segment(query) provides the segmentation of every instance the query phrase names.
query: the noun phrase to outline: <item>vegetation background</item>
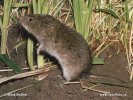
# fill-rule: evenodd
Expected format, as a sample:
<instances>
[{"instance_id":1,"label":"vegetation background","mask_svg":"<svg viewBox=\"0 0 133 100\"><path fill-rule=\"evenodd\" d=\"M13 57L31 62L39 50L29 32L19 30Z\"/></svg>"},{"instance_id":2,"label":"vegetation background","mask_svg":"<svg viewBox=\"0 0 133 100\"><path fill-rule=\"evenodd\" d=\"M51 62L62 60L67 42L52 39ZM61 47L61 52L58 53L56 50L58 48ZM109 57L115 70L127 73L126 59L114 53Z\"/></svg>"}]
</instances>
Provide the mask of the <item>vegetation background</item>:
<instances>
[{"instance_id":1,"label":"vegetation background","mask_svg":"<svg viewBox=\"0 0 133 100\"><path fill-rule=\"evenodd\" d=\"M50 14L69 26L75 29L82 34L88 43L88 45L90 45L92 52L94 58L98 58L101 53L105 50L109 48L115 49L118 55L120 51L121 52L124 52L127 57L127 61L128 63L127 68L125 65L125 67L130 74L130 80L132 80L133 74L133 69L132 65L133 53L132 41L133 35L133 22L132 24L133 16L132 18L133 12L133 1L131 0L1 0L0 3L0 18L1 40L1 44L0 53L2 54L6 54L10 55L10 52L8 52L7 41L9 27L14 23L18 24L18 19L23 16L29 14ZM31 70L35 70L34 63L33 65L34 58L33 60L34 56L33 53L34 43L32 39L28 38L28 40L23 40L19 39L14 49L15 50L20 47L24 44L27 44L27 58L29 66ZM38 67L42 67L44 65L45 61L42 55L38 55L37 58L37 63ZM103 63L102 59L97 59L95 63ZM5 61L9 60L7 57ZM13 68L17 70L18 67ZM3 55L1 58L3 61ZM9 61L12 67L12 63ZM110 53L108 56L111 57ZM5 60L5 55L4 58Z\"/></svg>"}]
</instances>

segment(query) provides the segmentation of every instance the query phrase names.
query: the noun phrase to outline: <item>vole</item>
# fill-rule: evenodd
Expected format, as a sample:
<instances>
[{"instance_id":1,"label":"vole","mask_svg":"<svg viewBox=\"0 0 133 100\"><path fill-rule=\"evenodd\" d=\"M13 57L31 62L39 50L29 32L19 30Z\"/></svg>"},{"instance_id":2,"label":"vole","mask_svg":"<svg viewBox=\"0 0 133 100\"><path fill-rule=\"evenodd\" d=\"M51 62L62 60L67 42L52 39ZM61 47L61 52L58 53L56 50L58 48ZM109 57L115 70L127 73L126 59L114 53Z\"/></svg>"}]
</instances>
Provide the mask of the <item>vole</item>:
<instances>
[{"instance_id":1,"label":"vole","mask_svg":"<svg viewBox=\"0 0 133 100\"><path fill-rule=\"evenodd\" d=\"M86 41L81 35L81 34L77 32L73 29L67 26L66 25L50 15L32 14L31 15L27 15L21 18L20 19L20 23L25 30L26 30L36 38L40 44L37 50L37 53L40 53L40 51L46 52L52 56L54 56L58 61L61 66L61 70L62 68L64 78L68 81L70 81L74 80L81 75L81 73L88 70L89 71L91 67L91 64L92 62L90 49L87 42Z\"/></svg>"}]
</instances>

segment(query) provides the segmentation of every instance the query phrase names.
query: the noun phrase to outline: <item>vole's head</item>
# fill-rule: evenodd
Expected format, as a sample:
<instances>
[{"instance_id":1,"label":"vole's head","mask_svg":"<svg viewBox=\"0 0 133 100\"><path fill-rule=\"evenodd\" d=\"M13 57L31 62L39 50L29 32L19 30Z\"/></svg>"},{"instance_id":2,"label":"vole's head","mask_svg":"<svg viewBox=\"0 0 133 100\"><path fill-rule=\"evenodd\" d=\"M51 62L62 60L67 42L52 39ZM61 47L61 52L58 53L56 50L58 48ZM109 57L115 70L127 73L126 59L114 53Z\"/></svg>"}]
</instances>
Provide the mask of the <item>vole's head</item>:
<instances>
[{"instance_id":1,"label":"vole's head","mask_svg":"<svg viewBox=\"0 0 133 100\"><path fill-rule=\"evenodd\" d=\"M23 27L24 28L28 31L28 32L33 33L33 30L35 32L37 30L39 26L40 21L37 16L33 15L28 15L23 17L21 17L20 22L20 23Z\"/></svg>"},{"instance_id":2,"label":"vole's head","mask_svg":"<svg viewBox=\"0 0 133 100\"><path fill-rule=\"evenodd\" d=\"M31 15L27 15L25 16L20 19L20 23L23 27L24 28L30 33L34 35L35 36L36 35L40 35L38 34L42 35L42 33L45 34L46 32L46 34L53 30L55 30L55 27L57 27L58 21L54 20L56 19L52 17L53 16L47 15L33 14Z\"/></svg>"}]
</instances>

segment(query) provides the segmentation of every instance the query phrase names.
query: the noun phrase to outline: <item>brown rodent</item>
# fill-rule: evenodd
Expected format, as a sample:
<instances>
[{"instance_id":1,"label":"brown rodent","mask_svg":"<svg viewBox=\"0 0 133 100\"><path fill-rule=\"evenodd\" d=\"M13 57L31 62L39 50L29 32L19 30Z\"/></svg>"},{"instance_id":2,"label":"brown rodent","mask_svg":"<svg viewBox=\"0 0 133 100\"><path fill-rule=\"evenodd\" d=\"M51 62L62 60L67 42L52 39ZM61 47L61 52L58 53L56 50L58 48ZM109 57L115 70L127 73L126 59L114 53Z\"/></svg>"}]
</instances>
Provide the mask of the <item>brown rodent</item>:
<instances>
[{"instance_id":1,"label":"brown rodent","mask_svg":"<svg viewBox=\"0 0 133 100\"><path fill-rule=\"evenodd\" d=\"M52 56L53 56L58 60L60 65L63 72L63 75L67 81L71 81L76 79L81 73L91 68L91 62L92 64L90 49L85 39L77 32L71 28L62 23L53 17L49 15L33 14L34 15L29 15L25 16L20 19L20 24L30 33L37 39L40 44L37 51L38 53L41 51L42 51L46 52Z\"/></svg>"}]
</instances>

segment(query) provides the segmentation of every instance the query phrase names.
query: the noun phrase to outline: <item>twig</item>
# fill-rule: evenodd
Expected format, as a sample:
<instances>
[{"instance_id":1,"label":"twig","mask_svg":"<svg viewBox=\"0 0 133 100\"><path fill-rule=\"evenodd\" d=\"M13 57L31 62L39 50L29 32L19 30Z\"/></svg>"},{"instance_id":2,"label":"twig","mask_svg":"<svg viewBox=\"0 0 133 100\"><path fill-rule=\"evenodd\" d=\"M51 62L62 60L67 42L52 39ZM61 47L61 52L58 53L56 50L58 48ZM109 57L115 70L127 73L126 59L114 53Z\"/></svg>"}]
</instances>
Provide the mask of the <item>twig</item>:
<instances>
[{"instance_id":1,"label":"twig","mask_svg":"<svg viewBox=\"0 0 133 100\"><path fill-rule=\"evenodd\" d=\"M44 73L48 74L46 73L51 70L49 69L52 68L52 67L48 67L50 68L41 68L34 71L27 72L19 74L9 77L5 77L0 79L0 84L8 81L12 81L11 80L23 78L36 75ZM53 67L54 68L54 65Z\"/></svg>"},{"instance_id":2,"label":"twig","mask_svg":"<svg viewBox=\"0 0 133 100\"><path fill-rule=\"evenodd\" d=\"M80 84L82 88L93 91L106 94L109 93L111 92L109 92L96 89L92 89L95 87L99 85L99 84L91 86L92 87L88 87L84 85L83 86L83 82L64 82L65 85L72 84Z\"/></svg>"},{"instance_id":3,"label":"twig","mask_svg":"<svg viewBox=\"0 0 133 100\"><path fill-rule=\"evenodd\" d=\"M98 84L98 83L107 85L120 87L131 88L133 88L133 85L125 84L116 83L108 82L95 81L86 80L89 82L94 84Z\"/></svg>"},{"instance_id":4,"label":"twig","mask_svg":"<svg viewBox=\"0 0 133 100\"><path fill-rule=\"evenodd\" d=\"M106 94L111 93L109 92L96 89L94 89L92 88L97 86L98 85L91 86L93 87L88 87L84 85L83 84L81 81L81 87L89 90L101 93Z\"/></svg>"}]
</instances>

